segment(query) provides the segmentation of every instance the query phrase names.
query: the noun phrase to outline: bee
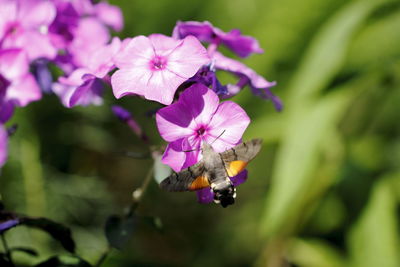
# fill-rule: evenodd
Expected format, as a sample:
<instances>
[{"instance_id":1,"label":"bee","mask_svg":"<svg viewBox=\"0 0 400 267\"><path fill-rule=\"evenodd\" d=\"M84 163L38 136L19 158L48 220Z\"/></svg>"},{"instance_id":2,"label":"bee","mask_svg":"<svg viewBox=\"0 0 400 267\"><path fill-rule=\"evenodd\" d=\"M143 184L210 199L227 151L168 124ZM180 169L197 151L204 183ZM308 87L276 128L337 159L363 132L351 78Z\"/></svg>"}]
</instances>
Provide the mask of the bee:
<instances>
[{"instance_id":1,"label":"bee","mask_svg":"<svg viewBox=\"0 0 400 267\"><path fill-rule=\"evenodd\" d=\"M235 176L245 169L247 165L260 151L262 144L262 139L252 139L252 140L242 143L221 153L215 152L210 144L204 142L201 149L203 158L196 164L185 169L179 172L175 172L163 180L159 186L163 189L172 192L193 191L208 187L211 187L214 194L214 202L224 207L234 204L236 195L236 190L230 178Z\"/></svg>"}]
</instances>

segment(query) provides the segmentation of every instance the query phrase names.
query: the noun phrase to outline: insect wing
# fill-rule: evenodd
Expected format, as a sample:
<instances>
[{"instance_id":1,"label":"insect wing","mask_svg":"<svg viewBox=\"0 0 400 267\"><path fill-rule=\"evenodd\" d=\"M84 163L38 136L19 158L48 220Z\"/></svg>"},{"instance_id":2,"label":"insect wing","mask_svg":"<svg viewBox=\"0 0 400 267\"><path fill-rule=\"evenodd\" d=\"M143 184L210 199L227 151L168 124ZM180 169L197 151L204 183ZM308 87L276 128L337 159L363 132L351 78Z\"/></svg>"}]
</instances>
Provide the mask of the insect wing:
<instances>
[{"instance_id":1,"label":"insect wing","mask_svg":"<svg viewBox=\"0 0 400 267\"><path fill-rule=\"evenodd\" d=\"M228 174L231 177L235 176L245 169L249 161L251 161L259 152L261 148L262 144L262 139L252 139L251 141L245 142L220 154L223 161Z\"/></svg>"},{"instance_id":2,"label":"insect wing","mask_svg":"<svg viewBox=\"0 0 400 267\"><path fill-rule=\"evenodd\" d=\"M171 192L188 191L192 191L201 189L210 186L207 174L202 160L200 162L192 166L177 173L175 172L161 182L160 187L165 190Z\"/></svg>"}]
</instances>

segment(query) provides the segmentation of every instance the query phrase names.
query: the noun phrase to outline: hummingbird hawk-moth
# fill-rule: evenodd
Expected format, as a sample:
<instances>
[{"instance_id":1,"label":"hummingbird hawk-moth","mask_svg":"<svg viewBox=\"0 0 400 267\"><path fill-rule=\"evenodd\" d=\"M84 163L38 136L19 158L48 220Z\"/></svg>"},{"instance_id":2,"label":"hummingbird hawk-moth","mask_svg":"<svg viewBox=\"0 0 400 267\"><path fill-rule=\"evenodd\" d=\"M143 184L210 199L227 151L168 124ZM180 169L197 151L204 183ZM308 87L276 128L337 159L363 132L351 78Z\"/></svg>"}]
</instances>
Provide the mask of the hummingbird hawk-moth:
<instances>
[{"instance_id":1,"label":"hummingbird hawk-moth","mask_svg":"<svg viewBox=\"0 0 400 267\"><path fill-rule=\"evenodd\" d=\"M211 187L214 194L214 202L219 203L224 207L234 204L236 193L236 189L229 178L235 176L245 169L248 163L257 155L261 148L262 143L262 139L255 139L242 143L221 153L215 152L210 144L204 142L201 149L203 158L198 163L179 172L175 172L161 182L160 187L170 192L193 191L208 187Z\"/></svg>"}]
</instances>

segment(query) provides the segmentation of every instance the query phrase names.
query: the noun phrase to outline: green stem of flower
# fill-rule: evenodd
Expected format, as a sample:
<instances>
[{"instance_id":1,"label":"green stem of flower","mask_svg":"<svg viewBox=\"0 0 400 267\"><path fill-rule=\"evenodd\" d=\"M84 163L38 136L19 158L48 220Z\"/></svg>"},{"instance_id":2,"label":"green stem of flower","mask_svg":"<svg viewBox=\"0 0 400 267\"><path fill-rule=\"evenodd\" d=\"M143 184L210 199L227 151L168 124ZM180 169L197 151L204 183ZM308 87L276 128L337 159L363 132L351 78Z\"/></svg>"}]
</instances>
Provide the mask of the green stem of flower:
<instances>
[{"instance_id":1,"label":"green stem of flower","mask_svg":"<svg viewBox=\"0 0 400 267\"><path fill-rule=\"evenodd\" d=\"M13 267L14 266L15 266L12 260L11 252L10 251L6 240L4 235L2 234L1 233L1 238L4 249L6 256Z\"/></svg>"},{"instance_id":2,"label":"green stem of flower","mask_svg":"<svg viewBox=\"0 0 400 267\"><path fill-rule=\"evenodd\" d=\"M144 194L147 189L150 182L153 176L153 167L151 167L148 172L141 186L134 191L133 190L132 197L132 204L128 213L128 217L131 216L136 209L142 199Z\"/></svg>"},{"instance_id":3,"label":"green stem of flower","mask_svg":"<svg viewBox=\"0 0 400 267\"><path fill-rule=\"evenodd\" d=\"M100 267L104 262L109 254L111 250L111 247L108 247L106 251L104 251L100 258L94 266L95 267Z\"/></svg>"}]
</instances>

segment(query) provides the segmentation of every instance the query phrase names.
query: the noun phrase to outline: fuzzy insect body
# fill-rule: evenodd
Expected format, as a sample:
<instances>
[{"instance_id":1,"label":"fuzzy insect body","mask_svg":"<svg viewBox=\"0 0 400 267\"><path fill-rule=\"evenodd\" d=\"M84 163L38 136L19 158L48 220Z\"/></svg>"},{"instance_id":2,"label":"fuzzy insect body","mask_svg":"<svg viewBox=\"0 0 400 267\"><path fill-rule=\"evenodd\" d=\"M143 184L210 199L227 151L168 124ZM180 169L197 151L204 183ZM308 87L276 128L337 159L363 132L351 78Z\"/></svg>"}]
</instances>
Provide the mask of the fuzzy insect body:
<instances>
[{"instance_id":1,"label":"fuzzy insect body","mask_svg":"<svg viewBox=\"0 0 400 267\"><path fill-rule=\"evenodd\" d=\"M202 148L202 160L196 164L179 172L175 172L161 182L160 187L165 190L173 192L186 191L193 191L208 187L211 187L214 194L214 202L219 203L224 207L234 204L236 195L236 190L229 178L235 176L245 169L248 163L257 155L261 148L262 144L262 139L254 139L247 142L242 143L221 153L215 152L210 144L203 143Z\"/></svg>"}]
</instances>

